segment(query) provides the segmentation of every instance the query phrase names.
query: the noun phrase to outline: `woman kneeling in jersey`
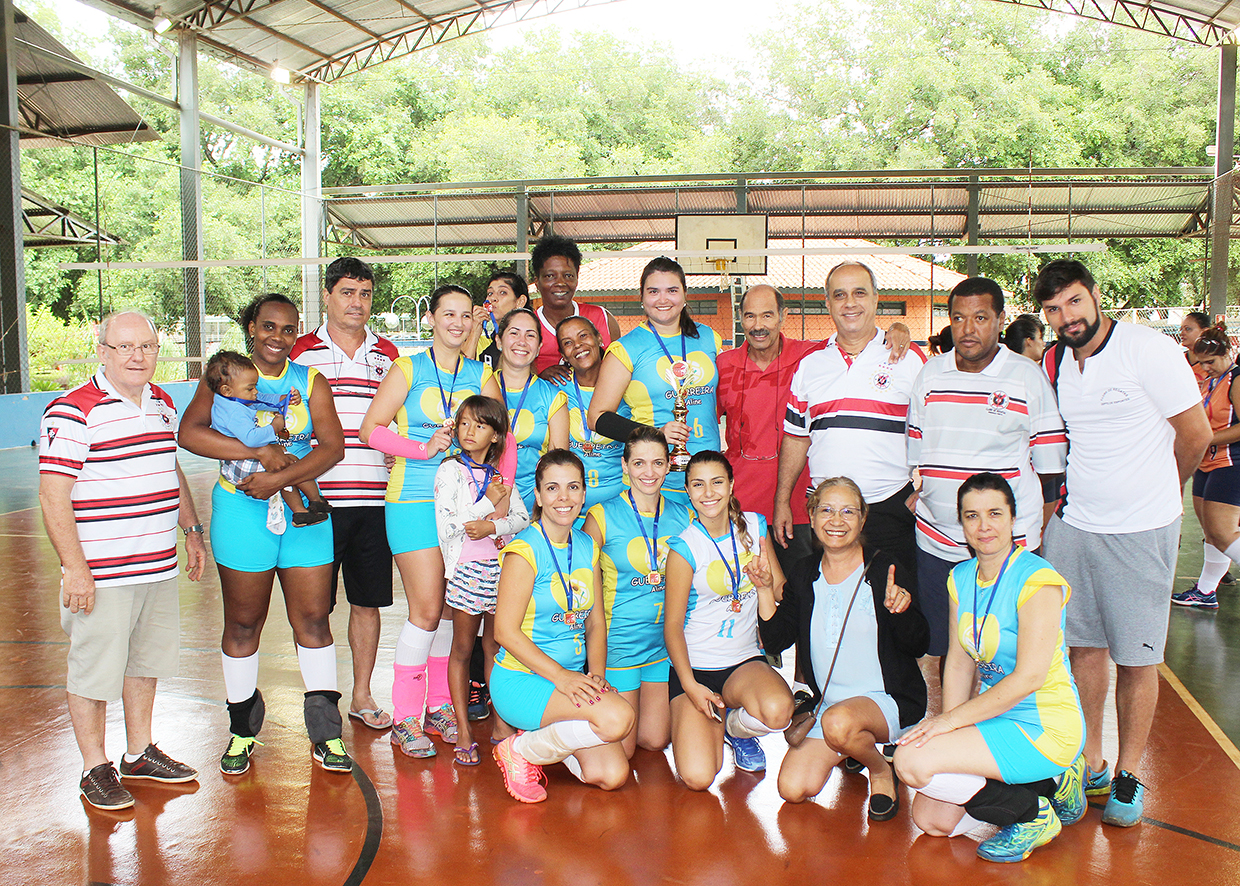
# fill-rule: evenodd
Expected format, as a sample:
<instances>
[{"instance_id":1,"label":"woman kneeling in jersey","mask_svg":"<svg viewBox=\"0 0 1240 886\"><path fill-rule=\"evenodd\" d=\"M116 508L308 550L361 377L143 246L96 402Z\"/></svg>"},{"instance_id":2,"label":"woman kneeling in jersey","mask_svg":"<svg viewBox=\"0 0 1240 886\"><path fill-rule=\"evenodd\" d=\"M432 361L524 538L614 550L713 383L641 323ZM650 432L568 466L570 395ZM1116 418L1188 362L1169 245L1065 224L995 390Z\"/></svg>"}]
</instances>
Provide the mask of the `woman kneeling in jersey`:
<instances>
[{"instance_id":1,"label":"woman kneeling in jersey","mask_svg":"<svg viewBox=\"0 0 1240 886\"><path fill-rule=\"evenodd\" d=\"M722 453L706 450L693 455L686 472L686 488L699 519L670 542L666 569L665 640L674 670L669 679L673 755L680 778L693 790L708 790L722 766L724 739L731 743L738 768L753 770L766 768L745 759L739 742L786 728L792 715L792 697L786 682L766 663L759 645L758 618L771 618L785 580L771 547L763 515L742 511L732 492L732 468Z\"/></svg>"},{"instance_id":2,"label":"woman kneeling in jersey","mask_svg":"<svg viewBox=\"0 0 1240 886\"><path fill-rule=\"evenodd\" d=\"M566 449L554 449L541 458L536 466L534 524L517 535L502 551L494 634L500 648L491 676L491 699L504 721L525 732L503 740L493 751L509 793L520 802L533 803L546 799L541 766L562 761L581 781L610 790L623 786L629 774L628 760L621 743L635 725L634 709L604 680L606 665L606 626L599 599L602 584L598 548L591 537L573 527L586 497L582 461Z\"/></svg>"},{"instance_id":3,"label":"woman kneeling in jersey","mask_svg":"<svg viewBox=\"0 0 1240 886\"><path fill-rule=\"evenodd\" d=\"M948 648L942 683L943 714L924 720L899 739L894 763L900 778L918 791L913 806L914 823L929 835L961 835L983 821L1002 828L977 848L979 857L994 862L1018 862L1084 816L1084 721L1064 642L1064 610L1071 588L1049 563L1012 542L1015 499L1009 484L998 474L982 473L965 480L958 492L958 514L966 540L976 557L955 567L949 576L950 624L956 625L955 640ZM980 676L981 692L972 694L975 673Z\"/></svg>"}]
</instances>

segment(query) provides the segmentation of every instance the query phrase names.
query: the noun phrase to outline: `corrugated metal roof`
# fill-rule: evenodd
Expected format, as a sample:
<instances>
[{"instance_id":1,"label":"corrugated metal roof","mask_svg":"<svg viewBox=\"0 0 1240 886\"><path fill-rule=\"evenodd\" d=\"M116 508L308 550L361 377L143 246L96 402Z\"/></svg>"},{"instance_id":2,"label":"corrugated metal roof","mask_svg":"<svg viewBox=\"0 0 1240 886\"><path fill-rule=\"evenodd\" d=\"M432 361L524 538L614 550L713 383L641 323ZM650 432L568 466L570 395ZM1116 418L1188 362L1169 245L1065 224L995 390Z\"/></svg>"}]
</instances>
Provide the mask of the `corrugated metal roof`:
<instances>
[{"instance_id":1,"label":"corrugated metal roof","mask_svg":"<svg viewBox=\"0 0 1240 886\"><path fill-rule=\"evenodd\" d=\"M747 212L767 214L769 237L864 238L965 241L971 189L975 191L981 240L1175 237L1198 233L1204 226L1212 180L1200 173L1173 175L1162 169L1116 177L1112 172L1083 170L1069 181L1051 178L1021 182L1011 180L875 181L824 180L794 185L755 181L742 185ZM410 194L330 195L325 202L334 238L390 249L475 246L516 246L520 187L460 190L445 186L419 186ZM549 227L582 243L631 243L674 239L677 214L735 214L737 206L737 184L587 187L588 179L555 188L526 189L533 238Z\"/></svg>"},{"instance_id":2,"label":"corrugated metal roof","mask_svg":"<svg viewBox=\"0 0 1240 886\"><path fill-rule=\"evenodd\" d=\"M278 64L303 77L329 81L435 44L501 25L608 2L614 0L204 0L84 0L94 6L149 30L157 9L178 24L194 29L204 50L261 73ZM1078 0L1002 0L1014 4L1108 22L1206 46L1219 45L1240 23L1240 5L1227 0L1178 0L1172 3L1129 0L1083 3Z\"/></svg>"},{"instance_id":3,"label":"corrugated metal roof","mask_svg":"<svg viewBox=\"0 0 1240 886\"><path fill-rule=\"evenodd\" d=\"M948 292L966 276L912 256L859 253L848 255L848 259L864 263L874 271L880 291ZM745 276L746 287L769 284L784 292L821 290L829 270L845 258L840 255L773 255L768 258L768 274ZM584 293L636 292L642 270L649 259L621 253L584 262L579 273L577 292ZM803 246L811 248L847 247L852 248L876 247L874 243L857 239L807 240ZM674 240L640 243L628 250L647 252L675 249ZM715 286L718 276L688 275L690 287ZM770 248L797 248L802 246L800 239L791 241L769 241Z\"/></svg>"},{"instance_id":4,"label":"corrugated metal roof","mask_svg":"<svg viewBox=\"0 0 1240 886\"><path fill-rule=\"evenodd\" d=\"M23 127L60 138L47 138L21 133L22 148L62 145L66 138L80 144L101 145L157 140L159 136L146 123L111 87L30 50L22 44L28 43L80 62L75 55L25 14L16 12L15 45L13 59L17 81L20 117Z\"/></svg>"}]
</instances>

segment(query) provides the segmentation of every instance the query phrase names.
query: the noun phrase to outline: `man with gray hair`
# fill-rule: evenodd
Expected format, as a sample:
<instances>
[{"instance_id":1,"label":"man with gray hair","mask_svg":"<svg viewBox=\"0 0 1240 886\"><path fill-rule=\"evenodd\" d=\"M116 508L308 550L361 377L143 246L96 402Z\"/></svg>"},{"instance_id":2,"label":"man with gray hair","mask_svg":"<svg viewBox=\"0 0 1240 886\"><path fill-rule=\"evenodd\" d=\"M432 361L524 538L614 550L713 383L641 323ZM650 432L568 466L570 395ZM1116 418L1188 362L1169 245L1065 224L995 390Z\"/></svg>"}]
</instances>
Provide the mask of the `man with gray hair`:
<instances>
[{"instance_id":1,"label":"man with gray hair","mask_svg":"<svg viewBox=\"0 0 1240 886\"><path fill-rule=\"evenodd\" d=\"M158 360L158 334L149 318L137 312L120 312L100 322L97 354L102 366L90 381L54 400L44 413L40 437L40 501L45 527L62 565L61 624L69 638L67 689L70 716L84 765L79 789L88 804L112 811L133 806L134 798L120 782L105 749L106 703L123 699L128 753L120 761L120 777L164 783L188 782L198 777L195 770L166 756L152 740L152 715L157 678L176 675L179 651L177 526L185 532L188 575L193 582L200 578L207 559L203 533L188 486L176 458L177 412L169 395L151 383Z\"/></svg>"}]
</instances>

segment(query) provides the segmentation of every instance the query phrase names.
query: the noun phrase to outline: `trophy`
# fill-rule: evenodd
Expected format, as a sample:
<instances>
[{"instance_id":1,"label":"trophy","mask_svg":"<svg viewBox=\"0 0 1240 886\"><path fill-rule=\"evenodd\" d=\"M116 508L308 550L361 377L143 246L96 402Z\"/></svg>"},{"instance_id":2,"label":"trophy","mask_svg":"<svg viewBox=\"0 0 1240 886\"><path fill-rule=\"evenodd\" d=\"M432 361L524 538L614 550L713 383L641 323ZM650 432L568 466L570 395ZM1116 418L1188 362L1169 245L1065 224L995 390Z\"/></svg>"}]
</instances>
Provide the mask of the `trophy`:
<instances>
[{"instance_id":1,"label":"trophy","mask_svg":"<svg viewBox=\"0 0 1240 886\"><path fill-rule=\"evenodd\" d=\"M675 472L682 472L686 471L691 456L684 443L672 444L669 451L670 471ZM686 401L685 386L680 384L677 389L672 415L674 421L686 423L688 412Z\"/></svg>"}]
</instances>

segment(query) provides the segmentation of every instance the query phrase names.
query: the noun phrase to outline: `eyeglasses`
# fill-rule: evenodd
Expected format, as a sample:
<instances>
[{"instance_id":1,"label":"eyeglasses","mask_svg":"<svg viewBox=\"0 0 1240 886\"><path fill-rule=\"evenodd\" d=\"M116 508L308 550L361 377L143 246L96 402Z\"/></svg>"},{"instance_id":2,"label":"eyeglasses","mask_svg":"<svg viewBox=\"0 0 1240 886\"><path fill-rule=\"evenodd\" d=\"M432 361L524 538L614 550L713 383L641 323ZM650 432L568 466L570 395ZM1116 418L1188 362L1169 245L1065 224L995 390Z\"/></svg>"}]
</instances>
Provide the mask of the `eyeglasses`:
<instances>
[{"instance_id":1,"label":"eyeglasses","mask_svg":"<svg viewBox=\"0 0 1240 886\"><path fill-rule=\"evenodd\" d=\"M837 509L830 506L823 506L816 509L815 514L830 519L838 515L842 519L846 521L851 521L860 517L860 510L856 508L848 507Z\"/></svg>"},{"instance_id":2,"label":"eyeglasses","mask_svg":"<svg viewBox=\"0 0 1240 886\"><path fill-rule=\"evenodd\" d=\"M140 344L125 343L118 345L113 345L105 343L100 343L104 346L116 351L123 356L130 356L137 350L141 350L142 354L149 355L157 353L160 347L158 342L145 342Z\"/></svg>"}]
</instances>

